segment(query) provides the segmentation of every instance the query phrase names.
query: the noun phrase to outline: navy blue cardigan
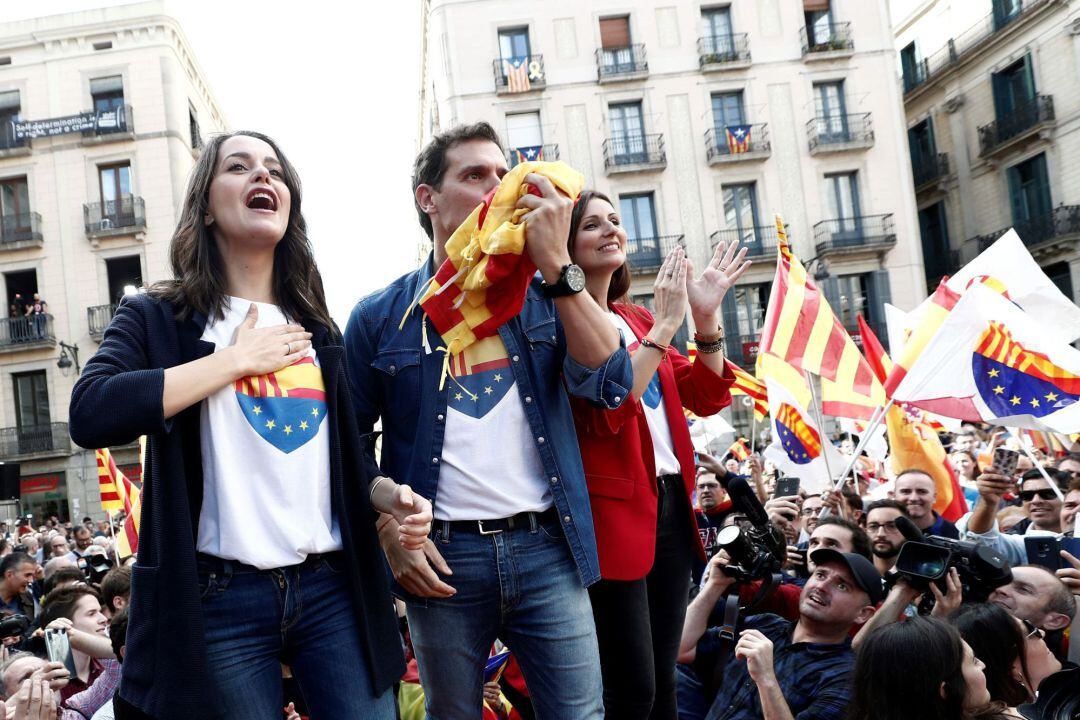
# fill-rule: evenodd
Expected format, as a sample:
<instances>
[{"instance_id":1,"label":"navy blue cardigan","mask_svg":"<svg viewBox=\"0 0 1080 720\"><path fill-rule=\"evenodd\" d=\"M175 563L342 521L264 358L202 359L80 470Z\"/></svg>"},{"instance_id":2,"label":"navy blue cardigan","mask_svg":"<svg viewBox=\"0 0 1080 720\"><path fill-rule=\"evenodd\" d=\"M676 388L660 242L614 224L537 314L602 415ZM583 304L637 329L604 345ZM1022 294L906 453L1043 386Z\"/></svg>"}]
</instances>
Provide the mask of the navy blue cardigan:
<instances>
[{"instance_id":1,"label":"navy blue cardigan","mask_svg":"<svg viewBox=\"0 0 1080 720\"><path fill-rule=\"evenodd\" d=\"M69 422L72 439L83 448L101 448L134 442L140 435L148 435L144 472L138 561L133 567L129 623L120 696L145 713L162 720L213 716L196 569L196 542L203 487L200 441L200 402L166 421L163 416L164 369L212 354L214 345L200 340L207 320L199 315L178 321L171 303L142 295L124 298L106 332L98 351L85 367L72 393ZM383 559L374 526L376 514L369 504L363 450L351 401L340 334L307 322L325 381L329 421L332 507L340 527L352 597L375 692L389 688L404 673L404 661Z\"/></svg>"}]
</instances>

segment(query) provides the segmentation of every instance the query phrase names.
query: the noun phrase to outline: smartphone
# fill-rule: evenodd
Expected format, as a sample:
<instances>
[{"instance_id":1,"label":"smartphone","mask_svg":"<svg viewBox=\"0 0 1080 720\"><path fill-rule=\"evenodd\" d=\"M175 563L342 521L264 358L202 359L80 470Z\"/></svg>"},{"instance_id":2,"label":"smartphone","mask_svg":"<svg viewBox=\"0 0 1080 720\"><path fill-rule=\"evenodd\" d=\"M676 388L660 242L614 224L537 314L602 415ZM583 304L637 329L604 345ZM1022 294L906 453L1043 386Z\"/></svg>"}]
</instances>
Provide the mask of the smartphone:
<instances>
[{"instance_id":1,"label":"smartphone","mask_svg":"<svg viewBox=\"0 0 1080 720\"><path fill-rule=\"evenodd\" d=\"M1011 478L1015 473L1019 457L1019 452L1005 447L998 447L994 449L991 469L995 472L1004 475Z\"/></svg>"},{"instance_id":2,"label":"smartphone","mask_svg":"<svg viewBox=\"0 0 1080 720\"><path fill-rule=\"evenodd\" d=\"M774 493L773 497L776 498L794 496L798 494L800 486L800 479L797 477L786 476L777 479L775 483Z\"/></svg>"},{"instance_id":3,"label":"smartphone","mask_svg":"<svg viewBox=\"0 0 1080 720\"><path fill-rule=\"evenodd\" d=\"M1080 557L1080 538L1071 537L1035 536L1033 537L1025 537L1025 547L1029 563L1045 567L1052 571L1066 567L1070 567L1065 559L1060 556L1060 550L1065 550L1069 552L1075 557Z\"/></svg>"},{"instance_id":4,"label":"smartphone","mask_svg":"<svg viewBox=\"0 0 1080 720\"><path fill-rule=\"evenodd\" d=\"M77 673L70 643L70 639L66 629L62 628L46 628L45 634L46 647L50 661L62 663L68 671L70 677L75 678Z\"/></svg>"}]
</instances>

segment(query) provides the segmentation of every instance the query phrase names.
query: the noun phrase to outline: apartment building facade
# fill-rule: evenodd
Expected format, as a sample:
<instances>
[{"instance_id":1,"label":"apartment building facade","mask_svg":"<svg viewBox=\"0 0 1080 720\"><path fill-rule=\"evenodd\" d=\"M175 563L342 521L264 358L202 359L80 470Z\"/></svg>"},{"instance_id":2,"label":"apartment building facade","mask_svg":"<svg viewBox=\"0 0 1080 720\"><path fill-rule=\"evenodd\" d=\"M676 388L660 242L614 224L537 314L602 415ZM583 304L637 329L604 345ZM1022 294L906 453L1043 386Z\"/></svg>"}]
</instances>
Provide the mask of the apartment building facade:
<instances>
[{"instance_id":1,"label":"apartment building facade","mask_svg":"<svg viewBox=\"0 0 1080 720\"><path fill-rule=\"evenodd\" d=\"M223 115L179 26L156 1L7 23L0 30L0 287L8 310L0 320L0 461L20 466L22 512L63 517L101 516L95 456L71 443L66 422L71 391L81 367L94 352L121 296L169 275L167 253L187 179L206 134L224 129ZM140 476L136 445L113 449L118 463L137 480Z\"/></svg>"},{"instance_id":2,"label":"apartment building facade","mask_svg":"<svg viewBox=\"0 0 1080 720\"><path fill-rule=\"evenodd\" d=\"M427 0L420 117L423 138L456 123L487 119L501 132L510 163L538 157L564 160L585 174L588 185L614 198L629 235L629 258L634 271L632 298L648 307L656 271L668 251L678 243L701 269L719 241L741 240L755 263L723 305L728 357L752 367L777 259L774 213L782 214L795 249L848 327L854 331L859 312L883 329L882 302L912 307L926 295L890 18L884 0L821 0L617 1L532 3L521 0ZM741 431L749 430L750 410L736 403L733 421ZM691 328L685 328L677 339L684 342Z\"/></svg>"},{"instance_id":3,"label":"apartment building facade","mask_svg":"<svg viewBox=\"0 0 1080 720\"><path fill-rule=\"evenodd\" d=\"M926 279L931 286L980 252L1012 226L1050 278L1075 302L1080 296L1080 62L1080 5L1062 0L897 0L892 6L922 244L926 263Z\"/></svg>"}]
</instances>

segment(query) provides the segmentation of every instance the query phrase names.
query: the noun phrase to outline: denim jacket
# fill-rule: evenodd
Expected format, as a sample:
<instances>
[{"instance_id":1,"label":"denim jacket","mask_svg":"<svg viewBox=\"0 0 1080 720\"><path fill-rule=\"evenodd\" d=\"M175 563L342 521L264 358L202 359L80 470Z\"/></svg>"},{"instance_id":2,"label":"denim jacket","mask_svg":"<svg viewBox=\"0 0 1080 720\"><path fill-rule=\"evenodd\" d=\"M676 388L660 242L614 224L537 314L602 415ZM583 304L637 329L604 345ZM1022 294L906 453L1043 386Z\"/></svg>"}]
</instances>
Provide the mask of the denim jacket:
<instances>
[{"instance_id":1,"label":"denim jacket","mask_svg":"<svg viewBox=\"0 0 1080 720\"><path fill-rule=\"evenodd\" d=\"M431 257L422 267L361 300L353 310L346 329L345 342L352 392L361 434L365 434L366 457L371 473L386 475L406 484L436 504L450 380L440 390L444 361L440 336L417 307L408 312L416 295L431 273ZM614 410L629 396L633 376L629 353L621 346L599 369L588 369L567 355L564 333L552 300L541 294L538 277L531 283L521 313L499 328L534 441L545 471L555 505L582 583L587 587L600 578L587 488L567 392L600 406ZM374 426L381 417L381 466L376 458ZM426 344L422 327L426 321ZM408 311L403 327L398 327Z\"/></svg>"}]
</instances>

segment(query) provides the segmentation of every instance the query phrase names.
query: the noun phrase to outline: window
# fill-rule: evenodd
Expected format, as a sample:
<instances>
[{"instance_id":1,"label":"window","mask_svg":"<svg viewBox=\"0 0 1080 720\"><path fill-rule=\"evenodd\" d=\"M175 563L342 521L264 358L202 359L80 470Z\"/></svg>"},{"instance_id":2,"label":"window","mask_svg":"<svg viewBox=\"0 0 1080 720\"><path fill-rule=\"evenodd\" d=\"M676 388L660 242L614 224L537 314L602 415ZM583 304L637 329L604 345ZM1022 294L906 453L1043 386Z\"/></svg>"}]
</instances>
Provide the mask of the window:
<instances>
[{"instance_id":1,"label":"window","mask_svg":"<svg viewBox=\"0 0 1080 720\"><path fill-rule=\"evenodd\" d=\"M520 59L527 59L531 54L529 35L527 26L517 28L499 30L500 58L505 60Z\"/></svg>"},{"instance_id":2,"label":"window","mask_svg":"<svg viewBox=\"0 0 1080 720\"><path fill-rule=\"evenodd\" d=\"M613 104L609 106L611 130L611 148L617 164L643 162L647 159L644 132L642 107L640 102Z\"/></svg>"},{"instance_id":3,"label":"window","mask_svg":"<svg viewBox=\"0 0 1080 720\"><path fill-rule=\"evenodd\" d=\"M741 125L745 123L743 96L743 91L716 93L712 95L712 108L714 123L718 138L723 136L724 128L730 126Z\"/></svg>"},{"instance_id":4,"label":"window","mask_svg":"<svg viewBox=\"0 0 1080 720\"><path fill-rule=\"evenodd\" d=\"M722 189L725 220L727 229L737 230L741 242L749 246L760 246L756 234L755 228L759 226L755 183L724 185Z\"/></svg>"},{"instance_id":5,"label":"window","mask_svg":"<svg viewBox=\"0 0 1080 720\"><path fill-rule=\"evenodd\" d=\"M7 334L0 337L0 343L7 345L37 340L47 328L47 322L43 325L40 317L30 317L34 295L39 292L37 283L36 270L32 270L13 271L4 273L4 279L8 301L8 311Z\"/></svg>"},{"instance_id":6,"label":"window","mask_svg":"<svg viewBox=\"0 0 1080 720\"><path fill-rule=\"evenodd\" d=\"M935 161L936 151L933 131L931 122L929 117L908 130L909 140L909 148L912 165L917 180L921 170L928 168Z\"/></svg>"},{"instance_id":7,"label":"window","mask_svg":"<svg viewBox=\"0 0 1080 720\"><path fill-rule=\"evenodd\" d=\"M703 52L709 54L714 54L722 56L733 56L735 52L731 15L729 6L703 9L702 13L704 45Z\"/></svg>"},{"instance_id":8,"label":"window","mask_svg":"<svg viewBox=\"0 0 1080 720\"><path fill-rule=\"evenodd\" d=\"M1073 288L1069 265L1067 262L1060 262L1043 267L1045 273L1050 279L1062 292L1067 297L1074 301L1077 299L1073 293Z\"/></svg>"},{"instance_id":9,"label":"window","mask_svg":"<svg viewBox=\"0 0 1080 720\"><path fill-rule=\"evenodd\" d=\"M538 159L542 157L543 139L539 112L512 113L506 116L506 133L508 148L510 152L510 162L511 168L521 160Z\"/></svg>"},{"instance_id":10,"label":"window","mask_svg":"<svg viewBox=\"0 0 1080 720\"><path fill-rule=\"evenodd\" d=\"M189 105L189 130L191 146L194 149L200 149L203 143L201 137L200 129L195 108Z\"/></svg>"},{"instance_id":11,"label":"window","mask_svg":"<svg viewBox=\"0 0 1080 720\"><path fill-rule=\"evenodd\" d=\"M18 90L0 93L0 149L12 148L17 146L12 123L20 120L21 103L20 94Z\"/></svg>"},{"instance_id":12,"label":"window","mask_svg":"<svg viewBox=\"0 0 1080 720\"><path fill-rule=\"evenodd\" d=\"M993 0L992 4L993 8L993 21L995 30L999 30L1017 17L1022 11L1023 0Z\"/></svg>"},{"instance_id":13,"label":"window","mask_svg":"<svg viewBox=\"0 0 1080 720\"><path fill-rule=\"evenodd\" d=\"M143 284L141 274L141 261L139 255L133 255L106 259L106 267L109 290L109 303L119 303L120 299L126 295L137 291Z\"/></svg>"},{"instance_id":14,"label":"window","mask_svg":"<svg viewBox=\"0 0 1080 720\"><path fill-rule=\"evenodd\" d=\"M18 448L20 453L30 453L51 450L53 445L48 390L45 371L12 374L18 438Z\"/></svg>"},{"instance_id":15,"label":"window","mask_svg":"<svg viewBox=\"0 0 1080 720\"><path fill-rule=\"evenodd\" d=\"M1012 221L1021 239L1030 244L1046 238L1053 229L1051 216L1052 206L1045 157L1043 153L1007 169Z\"/></svg>"},{"instance_id":16,"label":"window","mask_svg":"<svg viewBox=\"0 0 1080 720\"><path fill-rule=\"evenodd\" d=\"M90 80L90 90L93 101L93 110L97 113L107 112L122 107L124 103L123 76L111 76Z\"/></svg>"},{"instance_id":17,"label":"window","mask_svg":"<svg viewBox=\"0 0 1080 720\"><path fill-rule=\"evenodd\" d=\"M932 289L936 286L936 282L944 275L950 273L954 270L951 257L944 202L940 202L919 211L919 222L925 272L928 286Z\"/></svg>"},{"instance_id":18,"label":"window","mask_svg":"<svg viewBox=\"0 0 1080 720\"><path fill-rule=\"evenodd\" d=\"M0 180L0 242L13 242L30 239L30 234L32 230L32 220L29 201L27 178L23 176Z\"/></svg>"},{"instance_id":19,"label":"window","mask_svg":"<svg viewBox=\"0 0 1080 720\"><path fill-rule=\"evenodd\" d=\"M726 294L722 303L723 322L727 336L728 352L734 361L745 367L753 367L757 357L757 340L764 323L772 283L765 283L736 286L732 291Z\"/></svg>"},{"instance_id":20,"label":"window","mask_svg":"<svg viewBox=\"0 0 1080 720\"><path fill-rule=\"evenodd\" d=\"M867 273L826 278L822 284L823 290L830 305L844 326L853 333L857 331L857 316L861 313L880 340L885 337L884 303L891 303L890 282L887 270L882 269Z\"/></svg>"},{"instance_id":21,"label":"window","mask_svg":"<svg viewBox=\"0 0 1080 720\"><path fill-rule=\"evenodd\" d=\"M103 226L107 221L117 227L128 226L134 224L131 220L125 219L134 214L134 209L131 195L130 176L130 167L128 163L114 164L99 166L99 180L101 204L101 214Z\"/></svg>"},{"instance_id":22,"label":"window","mask_svg":"<svg viewBox=\"0 0 1080 720\"><path fill-rule=\"evenodd\" d=\"M831 11L828 0L804 0L804 15L808 44L810 48L825 44L831 39L833 32Z\"/></svg>"},{"instance_id":23,"label":"window","mask_svg":"<svg viewBox=\"0 0 1080 720\"><path fill-rule=\"evenodd\" d=\"M631 45L631 39L629 21L629 16L618 17L601 19L599 23L601 39L601 62L605 73L615 74L625 72L634 72L634 60Z\"/></svg>"},{"instance_id":24,"label":"window","mask_svg":"<svg viewBox=\"0 0 1080 720\"><path fill-rule=\"evenodd\" d=\"M905 93L909 91L922 82L923 80L920 64L917 58L915 42L911 42L900 51L901 67Z\"/></svg>"},{"instance_id":25,"label":"window","mask_svg":"<svg viewBox=\"0 0 1080 720\"><path fill-rule=\"evenodd\" d=\"M992 84L996 116L999 122L1007 121L1012 114L1028 105L1035 98L1036 92L1030 56L1026 56L1001 71L993 74L992 79Z\"/></svg>"},{"instance_id":26,"label":"window","mask_svg":"<svg viewBox=\"0 0 1080 720\"><path fill-rule=\"evenodd\" d=\"M652 193L628 195L620 196L619 203L621 220L629 238L633 240L652 240L652 246L656 246L657 232L655 218L654 197Z\"/></svg>"},{"instance_id":27,"label":"window","mask_svg":"<svg viewBox=\"0 0 1080 720\"><path fill-rule=\"evenodd\" d=\"M817 120L817 127L820 142L842 142L848 140L848 128L843 81L833 81L814 84Z\"/></svg>"},{"instance_id":28,"label":"window","mask_svg":"<svg viewBox=\"0 0 1080 720\"><path fill-rule=\"evenodd\" d=\"M856 243L860 240L861 232L859 225L861 217L856 173L826 174L826 197L829 216L832 220L831 237L833 244Z\"/></svg>"}]
</instances>

